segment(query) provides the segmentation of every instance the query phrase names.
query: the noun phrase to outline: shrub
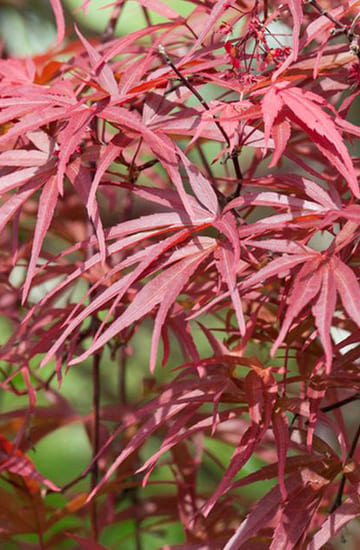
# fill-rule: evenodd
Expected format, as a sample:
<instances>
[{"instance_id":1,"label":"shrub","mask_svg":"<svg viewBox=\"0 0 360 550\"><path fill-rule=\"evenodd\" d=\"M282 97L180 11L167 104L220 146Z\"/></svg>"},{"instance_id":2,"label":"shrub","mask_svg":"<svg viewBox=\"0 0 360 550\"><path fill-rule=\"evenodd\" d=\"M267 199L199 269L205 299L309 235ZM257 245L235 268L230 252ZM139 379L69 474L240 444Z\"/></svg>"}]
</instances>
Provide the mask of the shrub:
<instances>
[{"instance_id":1,"label":"shrub","mask_svg":"<svg viewBox=\"0 0 360 550\"><path fill-rule=\"evenodd\" d=\"M0 351L2 382L0 518L3 548L100 548L212 550L273 550L335 548L337 532L360 515L358 421L360 331L359 166L355 108L360 90L358 2L320 1L187 0L183 16L173 2L138 0L139 29L119 37L115 32L126 0L115 1L108 24L100 39L75 26L70 13L65 21L60 0L51 0L58 29L57 45L43 55L26 58L7 57L0 61L1 304L3 345ZM347 541L356 547L357 531L347 531ZM92 445L88 465L84 463L88 442ZM83 459L75 458L83 444Z\"/></svg>"}]
</instances>

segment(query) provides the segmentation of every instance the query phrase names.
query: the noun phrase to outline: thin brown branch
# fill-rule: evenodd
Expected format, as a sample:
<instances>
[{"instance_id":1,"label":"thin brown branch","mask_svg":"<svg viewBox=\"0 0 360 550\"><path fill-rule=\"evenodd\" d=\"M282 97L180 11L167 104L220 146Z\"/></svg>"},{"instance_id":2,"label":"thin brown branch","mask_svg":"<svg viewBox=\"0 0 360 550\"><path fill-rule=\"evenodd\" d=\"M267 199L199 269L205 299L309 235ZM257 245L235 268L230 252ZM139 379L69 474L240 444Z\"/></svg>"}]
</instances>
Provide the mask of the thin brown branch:
<instances>
[{"instance_id":1,"label":"thin brown branch","mask_svg":"<svg viewBox=\"0 0 360 550\"><path fill-rule=\"evenodd\" d=\"M316 0L307 0L307 3L312 6L323 16L325 17L334 24L336 31L343 33L349 42L350 50L360 59L360 36L355 33L355 27L359 19L360 14L357 14L353 21L351 25L347 25L343 23L320 5Z\"/></svg>"},{"instance_id":2,"label":"thin brown branch","mask_svg":"<svg viewBox=\"0 0 360 550\"><path fill-rule=\"evenodd\" d=\"M358 393L354 395L337 402L327 406L321 407L320 411L325 412L329 412L336 409L341 407L356 400L360 400L360 393L359 395Z\"/></svg>"},{"instance_id":3,"label":"thin brown branch","mask_svg":"<svg viewBox=\"0 0 360 550\"><path fill-rule=\"evenodd\" d=\"M144 6L142 6L142 9L147 26L150 27L152 26L152 24L150 16L148 9Z\"/></svg>"},{"instance_id":4,"label":"thin brown branch","mask_svg":"<svg viewBox=\"0 0 360 550\"><path fill-rule=\"evenodd\" d=\"M91 472L91 489L93 490L97 486L99 477L99 469L97 456L100 448L100 364L101 354L97 352L93 357L92 375L93 383L93 419L92 448L93 460L94 460ZM98 540L99 532L98 504L95 498L91 503L91 520L94 540Z\"/></svg>"},{"instance_id":5,"label":"thin brown branch","mask_svg":"<svg viewBox=\"0 0 360 550\"><path fill-rule=\"evenodd\" d=\"M342 498L344 491L346 480L345 474L343 474L340 483L338 491L336 497L332 506L330 510L330 513L334 512L342 503ZM354 435L348 455L348 459L352 458L355 452L360 436L360 423Z\"/></svg>"},{"instance_id":6,"label":"thin brown branch","mask_svg":"<svg viewBox=\"0 0 360 550\"><path fill-rule=\"evenodd\" d=\"M212 111L206 101L192 84L180 71L174 64L167 53L164 47L160 45L159 48L159 52L165 61L171 68L175 73L181 81L192 93L204 108L204 109L208 111ZM242 183L243 178L238 158L239 151L235 150L230 153L230 157L232 161L234 168L235 174L238 181L238 186L236 191L237 195L240 194ZM231 145L230 140L226 132L219 121L214 117L213 118L214 122L224 138L230 150Z\"/></svg>"},{"instance_id":7,"label":"thin brown branch","mask_svg":"<svg viewBox=\"0 0 360 550\"><path fill-rule=\"evenodd\" d=\"M103 34L102 41L103 43L112 40L114 37L115 30L121 13L122 5L120 4L116 4L118 5L115 5L112 13L106 28Z\"/></svg>"}]
</instances>

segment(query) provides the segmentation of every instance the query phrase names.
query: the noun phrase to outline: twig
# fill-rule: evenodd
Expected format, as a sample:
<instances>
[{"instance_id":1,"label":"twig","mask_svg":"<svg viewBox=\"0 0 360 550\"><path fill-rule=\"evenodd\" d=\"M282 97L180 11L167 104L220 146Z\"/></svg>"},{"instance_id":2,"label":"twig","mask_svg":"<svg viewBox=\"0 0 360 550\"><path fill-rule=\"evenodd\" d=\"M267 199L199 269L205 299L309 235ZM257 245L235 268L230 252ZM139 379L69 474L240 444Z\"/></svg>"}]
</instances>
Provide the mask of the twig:
<instances>
[{"instance_id":1,"label":"twig","mask_svg":"<svg viewBox=\"0 0 360 550\"><path fill-rule=\"evenodd\" d=\"M334 512L341 504L346 480L346 476L343 473L340 483L337 495L332 506L330 510L330 513ZM348 455L348 459L352 458L355 452L358 441L360 437L360 423L353 438L353 440Z\"/></svg>"},{"instance_id":2,"label":"twig","mask_svg":"<svg viewBox=\"0 0 360 550\"><path fill-rule=\"evenodd\" d=\"M159 44L158 50L161 55L165 61L172 69L181 81L192 93L197 99L206 111L212 111L211 110L208 104L198 91L184 75L180 71L174 64L163 46ZM242 185L242 180L243 178L238 158L238 151L234 149L229 156L231 159L233 164L236 177L238 181L238 185L236 191L237 195L236 196L240 194ZM224 138L230 150L231 145L230 140L226 132L223 128L220 122L214 117L213 118L214 122Z\"/></svg>"},{"instance_id":3,"label":"twig","mask_svg":"<svg viewBox=\"0 0 360 550\"><path fill-rule=\"evenodd\" d=\"M264 23L267 19L268 15L268 0L264 0L263 17L263 18Z\"/></svg>"},{"instance_id":4,"label":"twig","mask_svg":"<svg viewBox=\"0 0 360 550\"><path fill-rule=\"evenodd\" d=\"M334 24L337 31L344 34L349 42L350 46L350 50L357 56L360 62L360 36L355 33L355 28L358 21L360 17L360 13L357 14L353 20L350 26L343 23L338 19L332 15L317 2L317 0L307 0L307 3L313 6L321 15L325 17Z\"/></svg>"},{"instance_id":5,"label":"twig","mask_svg":"<svg viewBox=\"0 0 360 550\"><path fill-rule=\"evenodd\" d=\"M142 6L142 9L147 26L150 27L152 26L152 24L150 16L148 9L144 6Z\"/></svg>"},{"instance_id":6,"label":"twig","mask_svg":"<svg viewBox=\"0 0 360 550\"><path fill-rule=\"evenodd\" d=\"M329 412L345 405L356 400L360 399L360 393L359 395L358 393L354 395L337 402L337 403L332 404L327 406L321 407L321 412Z\"/></svg>"},{"instance_id":7,"label":"twig","mask_svg":"<svg viewBox=\"0 0 360 550\"><path fill-rule=\"evenodd\" d=\"M119 19L121 11L122 5L123 4L119 4L115 5L112 13L106 28L103 34L102 41L102 43L106 42L113 39L117 23Z\"/></svg>"},{"instance_id":8,"label":"twig","mask_svg":"<svg viewBox=\"0 0 360 550\"><path fill-rule=\"evenodd\" d=\"M98 483L99 473L98 459L95 458L98 455L100 447L100 365L101 353L96 353L93 357L92 375L93 379L93 417L92 452L94 461L91 472L91 489L94 490ZM91 501L91 519L93 535L94 538L97 542L99 533L98 510L96 498Z\"/></svg>"}]
</instances>

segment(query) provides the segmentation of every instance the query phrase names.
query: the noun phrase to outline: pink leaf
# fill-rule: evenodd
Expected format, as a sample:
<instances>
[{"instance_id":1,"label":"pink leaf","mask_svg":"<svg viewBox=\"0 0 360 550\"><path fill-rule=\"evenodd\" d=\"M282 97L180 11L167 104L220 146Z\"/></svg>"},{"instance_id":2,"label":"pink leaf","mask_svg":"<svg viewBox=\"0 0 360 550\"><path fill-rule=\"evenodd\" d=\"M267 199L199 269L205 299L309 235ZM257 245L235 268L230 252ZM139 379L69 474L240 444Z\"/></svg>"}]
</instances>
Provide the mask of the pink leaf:
<instances>
[{"instance_id":1,"label":"pink leaf","mask_svg":"<svg viewBox=\"0 0 360 550\"><path fill-rule=\"evenodd\" d=\"M155 368L156 358L161 329L165 321L166 316L170 308L174 303L179 294L199 265L211 251L206 252L196 256L185 259L175 265L176 271L176 276L174 280L172 277L172 268L170 268L162 274L170 279L170 283L166 291L164 291L163 298L156 316L152 337L151 351L150 356L150 371L153 372ZM159 280L159 286L161 283ZM142 291L140 291L139 296Z\"/></svg>"},{"instance_id":2,"label":"pink leaf","mask_svg":"<svg viewBox=\"0 0 360 550\"><path fill-rule=\"evenodd\" d=\"M44 187L39 202L36 226L33 241L31 256L23 289L22 303L24 303L27 297L31 284L42 245L42 244L52 220L56 205L58 196L56 177L52 176Z\"/></svg>"},{"instance_id":3,"label":"pink leaf","mask_svg":"<svg viewBox=\"0 0 360 550\"><path fill-rule=\"evenodd\" d=\"M50 0L50 1L55 17L57 29L57 45L59 45L63 42L65 35L65 21L62 7L61 0Z\"/></svg>"},{"instance_id":4,"label":"pink leaf","mask_svg":"<svg viewBox=\"0 0 360 550\"><path fill-rule=\"evenodd\" d=\"M81 158L77 157L72 163L67 166L66 170L66 174L79 195L84 205L87 205L89 198L89 194L91 187L91 177L89 171L81 162ZM88 215L93 222L97 238L102 263L105 263L106 253L106 248L104 232L98 207L96 201Z\"/></svg>"},{"instance_id":5,"label":"pink leaf","mask_svg":"<svg viewBox=\"0 0 360 550\"><path fill-rule=\"evenodd\" d=\"M69 161L71 156L80 144L83 137L89 127L88 125L94 116L94 112L85 106L78 111L73 113L67 125L60 135L61 139L57 174L57 178L59 193L62 194L63 190L63 180L66 166Z\"/></svg>"},{"instance_id":6,"label":"pink leaf","mask_svg":"<svg viewBox=\"0 0 360 550\"><path fill-rule=\"evenodd\" d=\"M274 355L277 349L282 342L293 321L299 314L304 307L316 296L320 289L322 272L320 271L318 258L307 263L303 266L294 280L291 294L289 300L289 305L286 312L285 318L282 324L280 332L271 350L271 354Z\"/></svg>"},{"instance_id":7,"label":"pink leaf","mask_svg":"<svg viewBox=\"0 0 360 550\"><path fill-rule=\"evenodd\" d=\"M272 132L273 139L275 146L273 156L268 168L274 167L281 159L291 135L291 127L288 121L284 120L277 122L273 125Z\"/></svg>"},{"instance_id":8,"label":"pink leaf","mask_svg":"<svg viewBox=\"0 0 360 550\"><path fill-rule=\"evenodd\" d=\"M35 130L55 120L61 119L65 113L65 109L62 107L48 107L42 108L39 106L35 113L31 113L21 118L21 120L13 125L5 134L0 136L0 144L6 143L10 139L23 135L27 132Z\"/></svg>"},{"instance_id":9,"label":"pink leaf","mask_svg":"<svg viewBox=\"0 0 360 550\"><path fill-rule=\"evenodd\" d=\"M354 167L348 151L342 138L338 131L334 122L330 115L321 109L318 104L324 103L322 98L311 92L296 87L280 89L278 92L287 106L292 112L291 118L293 118L315 142L321 152L339 171L348 182L350 188L356 197L360 197L360 192Z\"/></svg>"},{"instance_id":10,"label":"pink leaf","mask_svg":"<svg viewBox=\"0 0 360 550\"><path fill-rule=\"evenodd\" d=\"M288 5L293 19L293 35L292 33L293 45L292 51L291 53L273 74L272 79L274 82L278 76L285 70L288 68L291 63L296 61L298 57L299 49L299 39L302 21L303 21L302 0L287 0Z\"/></svg>"},{"instance_id":11,"label":"pink leaf","mask_svg":"<svg viewBox=\"0 0 360 550\"><path fill-rule=\"evenodd\" d=\"M206 21L202 26L202 30L191 48L182 60L182 64L189 60L197 48L201 45L209 31L212 29L221 18L224 13L231 5L235 3L235 0L216 0L208 17Z\"/></svg>"},{"instance_id":12,"label":"pink leaf","mask_svg":"<svg viewBox=\"0 0 360 550\"><path fill-rule=\"evenodd\" d=\"M33 150L26 150L16 149L14 150L6 151L0 154L0 166L13 166L17 167L24 166L32 166L30 167L43 166L48 160L48 154L41 151ZM34 174L36 171L34 169ZM7 178L10 176L6 176Z\"/></svg>"},{"instance_id":13,"label":"pink leaf","mask_svg":"<svg viewBox=\"0 0 360 550\"><path fill-rule=\"evenodd\" d=\"M9 221L29 198L32 194L33 195L36 191L44 182L40 177L39 180L31 181L26 184L21 190L11 196L5 203L1 205L0 210L0 233Z\"/></svg>"},{"instance_id":14,"label":"pink leaf","mask_svg":"<svg viewBox=\"0 0 360 550\"><path fill-rule=\"evenodd\" d=\"M204 177L196 166L190 162L188 158L182 152L178 147L177 149L177 153L180 157L187 173L189 180L189 182L200 204L206 208L209 212L215 216L219 213L219 206L215 191L213 189L209 181Z\"/></svg>"},{"instance_id":15,"label":"pink leaf","mask_svg":"<svg viewBox=\"0 0 360 550\"><path fill-rule=\"evenodd\" d=\"M106 145L104 152L102 152L101 158L97 164L96 171L94 178L92 182L87 201L87 208L91 218L93 212L95 199L95 194L101 179L106 170L108 169L111 164L117 157L121 151L121 147L111 142ZM129 138L128 143L131 141Z\"/></svg>"},{"instance_id":16,"label":"pink leaf","mask_svg":"<svg viewBox=\"0 0 360 550\"><path fill-rule=\"evenodd\" d=\"M296 61L298 56L299 46L299 39L301 24L303 19L302 4L302 0L287 0L287 3L291 12L293 19L293 48L292 61Z\"/></svg>"},{"instance_id":17,"label":"pink leaf","mask_svg":"<svg viewBox=\"0 0 360 550\"><path fill-rule=\"evenodd\" d=\"M21 185L27 182L36 176L38 177L46 171L49 175L49 169L43 170L36 166L31 167L17 170L9 174L0 177L0 193L4 194Z\"/></svg>"},{"instance_id":18,"label":"pink leaf","mask_svg":"<svg viewBox=\"0 0 360 550\"><path fill-rule=\"evenodd\" d=\"M313 312L321 341L325 351L326 359L326 368L328 374L330 371L332 360L332 347L330 335L330 330L333 316L336 304L336 287L334 275L330 266L325 266L323 272L320 294L316 302L312 307Z\"/></svg>"},{"instance_id":19,"label":"pink leaf","mask_svg":"<svg viewBox=\"0 0 360 550\"><path fill-rule=\"evenodd\" d=\"M188 407L192 396L199 396L199 390L195 390L186 395L186 399L183 399L181 403L173 402L172 391L164 392L162 393L161 400L164 405L153 410L153 413L148 421L142 423L141 427L137 431L135 435L123 451L119 455L107 471L105 475L94 490L89 494L88 501L92 499L125 459L129 456L155 431L166 422L181 412L184 408ZM164 408L165 400L166 402L166 407Z\"/></svg>"},{"instance_id":20,"label":"pink leaf","mask_svg":"<svg viewBox=\"0 0 360 550\"><path fill-rule=\"evenodd\" d=\"M265 94L261 103L261 107L264 123L264 141L265 149L267 149L269 141L275 120L284 104L282 99L278 91L276 86L272 86L266 94Z\"/></svg>"},{"instance_id":21,"label":"pink leaf","mask_svg":"<svg viewBox=\"0 0 360 550\"><path fill-rule=\"evenodd\" d=\"M247 288L262 283L273 277L278 277L282 273L289 270L299 264L311 260L311 254L309 257L305 254L294 254L290 256L284 253L282 256L271 261L267 265L251 275L240 284L240 288Z\"/></svg>"},{"instance_id":22,"label":"pink leaf","mask_svg":"<svg viewBox=\"0 0 360 550\"><path fill-rule=\"evenodd\" d=\"M353 319L356 324L360 327L360 288L356 277L352 269L341 261L339 257L333 257L332 262L336 286L341 298L344 307L349 316Z\"/></svg>"},{"instance_id":23,"label":"pink leaf","mask_svg":"<svg viewBox=\"0 0 360 550\"><path fill-rule=\"evenodd\" d=\"M240 297L238 289L236 285L236 269L234 265L234 252L228 247L224 246L220 246L218 252L218 258L217 267L223 279L228 287L234 308L241 335L244 335L246 330Z\"/></svg>"},{"instance_id":24,"label":"pink leaf","mask_svg":"<svg viewBox=\"0 0 360 550\"><path fill-rule=\"evenodd\" d=\"M194 262L196 267L201 260L209 253L204 252L197 256L188 258L164 271L145 285L122 315L108 327L105 331L90 347L87 351L70 364L75 364L82 361L96 350L102 347L115 335L134 322L138 320L148 313L156 306L163 301L166 294L171 292L172 287L178 288L177 284L179 277L182 282L182 287L187 281L187 273L192 273ZM161 329L162 318L165 311L162 310L159 320L159 326ZM154 365L154 356L153 354L151 364ZM155 342L153 345L155 350ZM180 278L183 274L183 279Z\"/></svg>"},{"instance_id":25,"label":"pink leaf","mask_svg":"<svg viewBox=\"0 0 360 550\"><path fill-rule=\"evenodd\" d=\"M88 54L91 64L96 67L95 71L96 77L100 85L103 89L109 93L109 95L115 98L118 96L118 85L115 78L114 74L110 66L104 61L102 57L97 51L85 38L81 33L75 25L75 30L86 50Z\"/></svg>"}]
</instances>

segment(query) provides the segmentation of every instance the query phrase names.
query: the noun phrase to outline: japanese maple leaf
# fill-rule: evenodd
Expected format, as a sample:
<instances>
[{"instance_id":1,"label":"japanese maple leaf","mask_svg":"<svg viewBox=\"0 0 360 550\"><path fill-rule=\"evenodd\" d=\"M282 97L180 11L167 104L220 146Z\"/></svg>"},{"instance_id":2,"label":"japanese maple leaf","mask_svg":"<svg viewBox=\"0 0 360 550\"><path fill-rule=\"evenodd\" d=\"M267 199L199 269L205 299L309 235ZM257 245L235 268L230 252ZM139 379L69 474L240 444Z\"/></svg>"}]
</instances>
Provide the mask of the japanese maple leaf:
<instances>
[{"instance_id":1,"label":"japanese maple leaf","mask_svg":"<svg viewBox=\"0 0 360 550\"><path fill-rule=\"evenodd\" d=\"M19 449L17 449L15 445L0 434L0 471L5 470L11 473L22 477L31 494L39 491L40 485L42 484L54 491L59 491L60 489L49 480L41 475L36 469L31 460Z\"/></svg>"},{"instance_id":2,"label":"japanese maple leaf","mask_svg":"<svg viewBox=\"0 0 360 550\"><path fill-rule=\"evenodd\" d=\"M272 356L283 341L293 322L307 304L311 304L312 311L315 318L316 325L325 353L327 373L329 372L332 364L332 348L330 334L331 325L336 305L336 298L338 293L345 310L349 317L360 327L360 289L354 271L348 266L336 255L329 256L319 253L314 257L308 259L294 279L289 300L289 305L279 334L271 350Z\"/></svg>"},{"instance_id":3,"label":"japanese maple leaf","mask_svg":"<svg viewBox=\"0 0 360 550\"><path fill-rule=\"evenodd\" d=\"M342 126L337 122L340 118L335 111L336 121L321 107L326 107L334 111L333 107L328 104L323 98L312 92L290 85L286 81L270 88L266 93L262 101L262 111L264 120L265 138L265 146L272 133L276 146L275 159L273 159L272 166L279 157L279 153L285 149L286 144L290 137L290 130L288 125L284 125L287 119L301 128L310 138L322 154L335 167L348 183L351 190L356 197L360 197L360 192L355 170L349 153L337 126ZM349 126L349 131L353 128Z\"/></svg>"}]
</instances>

